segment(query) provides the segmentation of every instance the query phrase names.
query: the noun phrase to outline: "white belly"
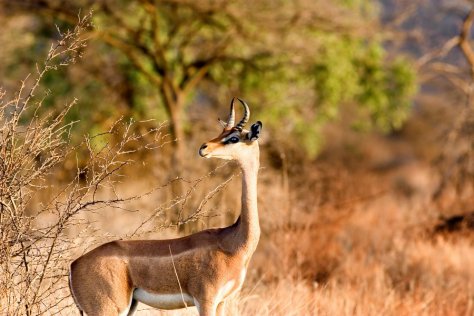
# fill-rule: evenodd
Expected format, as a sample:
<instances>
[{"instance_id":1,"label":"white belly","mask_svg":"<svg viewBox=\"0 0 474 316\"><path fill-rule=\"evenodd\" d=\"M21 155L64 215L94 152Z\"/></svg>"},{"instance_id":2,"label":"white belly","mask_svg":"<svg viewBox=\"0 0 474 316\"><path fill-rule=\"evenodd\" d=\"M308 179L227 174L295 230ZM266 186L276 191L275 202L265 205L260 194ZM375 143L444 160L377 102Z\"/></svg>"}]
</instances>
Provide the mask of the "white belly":
<instances>
[{"instance_id":1,"label":"white belly","mask_svg":"<svg viewBox=\"0 0 474 316\"><path fill-rule=\"evenodd\" d=\"M176 309L183 308L187 306L194 306L194 298L189 295L185 293L167 294L161 294L151 293L139 288L138 288L133 292L133 297L140 302L158 309Z\"/></svg>"}]
</instances>

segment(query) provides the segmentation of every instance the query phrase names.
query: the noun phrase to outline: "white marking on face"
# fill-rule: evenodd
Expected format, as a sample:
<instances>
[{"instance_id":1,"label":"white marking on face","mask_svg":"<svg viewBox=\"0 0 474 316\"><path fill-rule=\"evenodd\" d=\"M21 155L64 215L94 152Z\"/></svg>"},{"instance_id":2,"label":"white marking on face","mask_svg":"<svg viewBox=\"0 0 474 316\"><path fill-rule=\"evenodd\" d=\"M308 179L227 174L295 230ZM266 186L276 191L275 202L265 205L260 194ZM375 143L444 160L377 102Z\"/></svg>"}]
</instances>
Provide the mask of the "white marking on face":
<instances>
[{"instance_id":1,"label":"white marking on face","mask_svg":"<svg viewBox=\"0 0 474 316\"><path fill-rule=\"evenodd\" d=\"M160 294L147 292L145 289L138 288L133 292L133 297L137 300L147 305L160 309L174 309L183 308L187 305L188 306L195 306L195 301L193 297L186 293ZM182 301L184 297L184 302Z\"/></svg>"},{"instance_id":2,"label":"white marking on face","mask_svg":"<svg viewBox=\"0 0 474 316\"><path fill-rule=\"evenodd\" d=\"M223 143L227 142L229 140L233 137L237 137L240 141L240 132L234 132L232 133L220 141Z\"/></svg>"}]
</instances>

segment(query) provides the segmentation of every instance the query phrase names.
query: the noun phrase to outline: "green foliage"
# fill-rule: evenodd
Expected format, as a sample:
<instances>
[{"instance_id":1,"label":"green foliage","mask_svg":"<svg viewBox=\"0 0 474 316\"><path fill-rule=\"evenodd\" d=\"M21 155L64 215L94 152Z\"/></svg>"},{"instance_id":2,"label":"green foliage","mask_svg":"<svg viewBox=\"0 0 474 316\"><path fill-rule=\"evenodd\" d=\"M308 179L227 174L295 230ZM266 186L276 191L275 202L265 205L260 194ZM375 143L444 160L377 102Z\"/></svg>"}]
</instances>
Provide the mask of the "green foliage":
<instances>
[{"instance_id":1,"label":"green foliage","mask_svg":"<svg viewBox=\"0 0 474 316\"><path fill-rule=\"evenodd\" d=\"M342 105L350 105L356 108L356 113L351 122L354 128L365 131L375 128L383 132L387 132L401 127L408 115L411 107L411 99L416 91L416 78L408 60L400 57L394 60L388 60L381 42L331 33L318 32L316 36L320 39L320 49L315 53L312 63L308 63L305 68L289 67L283 56L278 63L282 66L267 72L243 71L241 86L244 95L255 96L252 103L256 103L259 117L266 121L268 126L285 127L284 132L288 134L288 126L310 158L315 158L323 144L321 129L326 123L340 117Z\"/></svg>"},{"instance_id":2,"label":"green foliage","mask_svg":"<svg viewBox=\"0 0 474 316\"><path fill-rule=\"evenodd\" d=\"M386 132L401 127L410 110L411 98L416 89L415 76L408 60L401 58L387 59L383 42L366 29L376 26L378 9L374 1L344 0L327 3L309 1L300 6L292 2L267 0L249 3L218 1L157 3L155 8L139 2L119 1L105 10L97 3L94 20L97 36L89 43L88 54L83 61L84 69L79 76L75 70L54 72L45 79L48 87L55 86L55 96L45 101L52 107L73 96L80 100L78 107L70 112L69 120L83 120L81 134L100 130L110 125L110 120L123 116L138 119L167 119L173 104L163 96L164 85L160 85L166 75L174 94L183 93L185 101L190 102L197 93L212 94L219 99L238 93L252 105L252 112L277 132L293 134L310 157L315 157L322 146L321 130L327 122L339 118L343 108L350 106L356 109L351 125L363 131L373 128ZM189 89L184 88L193 76L204 68L203 81L213 85L194 85ZM36 34L36 41L28 41L28 47L48 47L40 44L48 34ZM35 50L28 50L30 60L34 60ZM185 107L183 107L182 123L187 122ZM18 61L12 60L12 68Z\"/></svg>"},{"instance_id":3,"label":"green foliage","mask_svg":"<svg viewBox=\"0 0 474 316\"><path fill-rule=\"evenodd\" d=\"M408 61L401 58L391 61L387 60L382 45L377 42L366 43L365 41L350 39L330 38L314 68L315 87L318 96L319 116L321 120L332 119L336 118L341 104L346 103L354 103L357 107L360 115L354 119L354 124L365 129L375 127L386 132L400 127L406 118L410 109L411 99L416 89L415 80L415 75Z\"/></svg>"},{"instance_id":4,"label":"green foliage","mask_svg":"<svg viewBox=\"0 0 474 316\"><path fill-rule=\"evenodd\" d=\"M321 131L325 124L340 117L340 112L344 105L355 107L356 111L351 123L354 128L366 131L374 128L383 132L387 132L401 127L409 114L412 97L416 91L416 77L409 60L399 57L392 60L388 59L382 42L375 37L337 30L322 30L317 28L293 32L288 38L292 42L303 39L309 46L314 45L312 55L306 56L291 45L286 47L283 34L280 41L281 50L275 49L270 57L258 60L250 67L244 64L235 63L213 68L215 80L231 86L237 84L233 80L239 80L237 87L249 100L258 113L259 118L265 120L267 126L275 126L275 132L292 133L310 158L314 158L323 144ZM342 9L350 8L354 15L368 20L365 26L370 25L377 16L376 6L372 2L362 1L341 1ZM297 63L293 62L295 56L303 60ZM360 25L360 21L354 20L354 24ZM312 42L315 37L317 42Z\"/></svg>"},{"instance_id":5,"label":"green foliage","mask_svg":"<svg viewBox=\"0 0 474 316\"><path fill-rule=\"evenodd\" d=\"M325 40L323 47L315 63L313 73L315 84L315 89L317 93L319 106L320 108L318 118L320 120L334 119L337 115L340 104L352 98L359 93L361 87L359 82L360 74L354 62L354 58L359 52L356 41L349 39L342 39L333 35L328 35Z\"/></svg>"}]
</instances>

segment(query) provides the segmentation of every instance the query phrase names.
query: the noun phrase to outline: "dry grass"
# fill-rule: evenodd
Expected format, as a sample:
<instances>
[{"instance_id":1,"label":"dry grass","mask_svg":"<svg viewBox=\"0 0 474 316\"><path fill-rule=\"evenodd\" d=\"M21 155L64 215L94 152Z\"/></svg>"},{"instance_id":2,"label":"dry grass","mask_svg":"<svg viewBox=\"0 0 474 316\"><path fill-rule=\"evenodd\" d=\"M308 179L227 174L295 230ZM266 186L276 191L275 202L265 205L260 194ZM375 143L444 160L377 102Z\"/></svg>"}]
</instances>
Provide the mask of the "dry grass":
<instances>
[{"instance_id":1,"label":"dry grass","mask_svg":"<svg viewBox=\"0 0 474 316\"><path fill-rule=\"evenodd\" d=\"M253 258L242 293L228 305L228 315L473 315L474 291L474 246L472 233L447 236L434 234L433 229L436 223L436 208L426 200L424 194L405 196L394 190L402 174L375 175L340 172L327 178L325 186L311 184L312 175L306 174L309 183L303 187L293 187L288 194L285 189L280 171L267 168L262 170L260 186L260 210L263 233L260 244ZM67 239L74 244L67 255L74 257L103 241L118 238L158 238L176 236L176 229L159 229L166 220L166 210L135 236L129 235L137 227L166 201L167 192L157 191L121 209L106 208L82 214L78 221L84 223L66 232ZM199 228L229 224L236 216L238 197L232 192L239 191L239 177L229 182L229 187L219 193L208 202L199 221ZM227 166L217 174L201 182L186 202L186 207L199 205L202 198L232 172L232 166ZM157 179L142 179L131 182L125 181L116 187L117 191L129 197L157 185ZM195 308L169 312L159 311L140 305L138 315L197 315ZM66 315L76 311L72 308L63 310L50 309L50 314L57 312ZM113 192L104 191L97 197L104 198L113 196ZM65 286L58 297L69 296L68 290ZM318 172L313 178L317 181L327 176ZM194 176L203 175L203 170L194 170ZM290 209L281 208L289 198ZM364 183L364 190L359 189L358 183ZM66 306L73 302L68 297ZM307 195L306 202L300 198ZM293 203L296 197L300 203ZM67 281L63 275L62 284ZM47 221L40 217L39 222Z\"/></svg>"},{"instance_id":2,"label":"dry grass","mask_svg":"<svg viewBox=\"0 0 474 316\"><path fill-rule=\"evenodd\" d=\"M465 241L450 243L441 239L433 242L418 240L408 245L398 241L393 250L368 260L359 254L350 254L345 258L338 269L333 272L327 283L321 284L304 279L295 279L281 273L273 280L269 282L263 281L261 275L254 275L247 282L240 296L228 309L230 315L473 315L473 285L472 266L474 258L472 243ZM158 312L146 308L138 315L198 315L192 307L188 311L166 312ZM253 263L253 269L259 268ZM270 265L268 260L266 267Z\"/></svg>"},{"instance_id":3,"label":"dry grass","mask_svg":"<svg viewBox=\"0 0 474 316\"><path fill-rule=\"evenodd\" d=\"M263 231L261 242L252 260L245 285L239 297L233 299L227 307L228 315L472 315L474 311L474 246L472 234L444 236L432 233L435 223L434 206L427 202L424 195L404 197L396 190L391 189L403 174L385 174L378 177L368 174L362 179L363 175L346 173L345 177L338 176L329 180L343 183L329 183L330 193L349 203L338 204L331 198L318 205L309 197L307 202L314 207L292 203L291 217L287 210L279 208L286 198L283 185L278 180L281 175L277 170L263 169L260 189L261 197L261 220ZM197 315L195 308L176 311L159 311L140 305L138 315ZM221 200L233 201L232 190L224 190L205 214L215 213ZM203 221L203 226L229 223L231 219L221 213L209 222ZM322 194L316 187L309 184L305 188L298 187L290 196L309 194L308 188L316 188L315 195ZM208 189L220 179L211 179L201 185ZM169 236L170 231L153 232L153 237ZM365 184L365 191L353 186L361 181ZM229 203L224 205L223 209L237 209ZM240 182L236 179L229 185L238 186ZM413 169L409 168L408 176L412 177ZM381 186L374 178L388 185ZM95 220L101 223L99 215Z\"/></svg>"},{"instance_id":4,"label":"dry grass","mask_svg":"<svg viewBox=\"0 0 474 316\"><path fill-rule=\"evenodd\" d=\"M434 234L438 210L428 197L436 179L430 176L429 168L418 163L403 165L388 172L363 168L350 169L335 163L321 161L317 167L310 166L300 172L287 173L279 168L268 167L273 164L268 157L263 159L259 191L262 237L249 269L246 282L240 295L227 305L228 315L470 315L474 313L474 245L472 232L447 236ZM155 156L127 170L113 186L103 186L94 193L97 200L110 200L117 196L141 196L124 202L116 207L100 207L75 215L75 224L62 231L55 253L65 253L54 269L62 272L55 278L54 295L47 295L47 300L40 302L45 306L52 306L44 313L68 315L77 312L68 293L66 272L68 260L105 241L120 238L163 238L177 235L176 227L169 220L168 213L174 210L174 205L187 209L189 214L200 210L194 222L194 230L230 224L237 216L240 193L240 180L234 165L218 165L204 161L188 165L184 181L185 194L180 198L171 196L165 163ZM140 305L138 315L198 315L195 308L163 312ZM46 227L57 218L45 211L33 223L38 227ZM469 205L473 195L465 194L462 203L453 205ZM224 189L219 186L230 178ZM60 305L56 302L56 298L64 298ZM208 173L203 168L212 171L217 166L217 171ZM16 310L22 314L21 306Z\"/></svg>"},{"instance_id":5,"label":"dry grass","mask_svg":"<svg viewBox=\"0 0 474 316\"><path fill-rule=\"evenodd\" d=\"M473 314L474 292L474 244L470 238L448 239L442 236L434 237L420 229L412 229L409 225L413 210L396 208L380 210L365 203L358 210L331 222L311 224L299 229L276 231L261 242L261 247L255 256L252 267L256 272L245 289L241 301L241 313L247 315L469 315Z\"/></svg>"}]
</instances>

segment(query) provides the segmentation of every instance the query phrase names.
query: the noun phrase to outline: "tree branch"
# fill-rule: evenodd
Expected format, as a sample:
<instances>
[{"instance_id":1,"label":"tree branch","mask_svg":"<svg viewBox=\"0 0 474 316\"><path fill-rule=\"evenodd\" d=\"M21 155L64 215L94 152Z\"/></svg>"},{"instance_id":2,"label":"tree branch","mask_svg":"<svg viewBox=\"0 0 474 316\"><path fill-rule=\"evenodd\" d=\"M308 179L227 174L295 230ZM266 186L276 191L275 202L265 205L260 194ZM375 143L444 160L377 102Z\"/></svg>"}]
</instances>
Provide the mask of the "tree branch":
<instances>
[{"instance_id":1,"label":"tree branch","mask_svg":"<svg viewBox=\"0 0 474 316\"><path fill-rule=\"evenodd\" d=\"M474 18L474 9L472 9L464 20L459 38L459 45L465 57L471 68L471 75L474 79L474 51L473 51L469 41L471 29Z\"/></svg>"}]
</instances>

